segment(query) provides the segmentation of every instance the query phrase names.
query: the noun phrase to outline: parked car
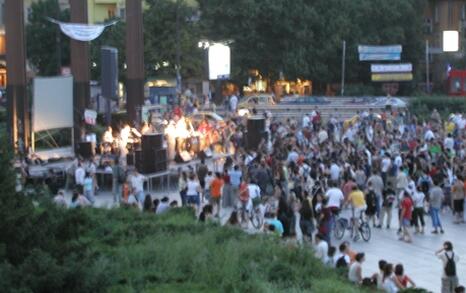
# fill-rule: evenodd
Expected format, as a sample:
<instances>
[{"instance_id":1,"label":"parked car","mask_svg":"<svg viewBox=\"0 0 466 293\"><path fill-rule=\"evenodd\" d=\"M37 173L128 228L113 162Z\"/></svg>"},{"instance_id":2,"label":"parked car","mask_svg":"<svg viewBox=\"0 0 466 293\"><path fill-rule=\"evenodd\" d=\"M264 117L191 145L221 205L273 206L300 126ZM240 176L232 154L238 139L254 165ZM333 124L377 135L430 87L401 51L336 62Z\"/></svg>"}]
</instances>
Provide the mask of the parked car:
<instances>
[{"instance_id":1,"label":"parked car","mask_svg":"<svg viewBox=\"0 0 466 293\"><path fill-rule=\"evenodd\" d=\"M258 105L262 105L266 106L275 105L274 95L270 94L261 94L257 95L247 96L240 101L238 105L238 109L245 108L251 108Z\"/></svg>"},{"instance_id":2,"label":"parked car","mask_svg":"<svg viewBox=\"0 0 466 293\"><path fill-rule=\"evenodd\" d=\"M331 103L332 102L328 100L323 97L307 96L302 96L298 97L289 97L282 99L281 104L295 104L300 105L298 104L307 105L326 105Z\"/></svg>"}]
</instances>

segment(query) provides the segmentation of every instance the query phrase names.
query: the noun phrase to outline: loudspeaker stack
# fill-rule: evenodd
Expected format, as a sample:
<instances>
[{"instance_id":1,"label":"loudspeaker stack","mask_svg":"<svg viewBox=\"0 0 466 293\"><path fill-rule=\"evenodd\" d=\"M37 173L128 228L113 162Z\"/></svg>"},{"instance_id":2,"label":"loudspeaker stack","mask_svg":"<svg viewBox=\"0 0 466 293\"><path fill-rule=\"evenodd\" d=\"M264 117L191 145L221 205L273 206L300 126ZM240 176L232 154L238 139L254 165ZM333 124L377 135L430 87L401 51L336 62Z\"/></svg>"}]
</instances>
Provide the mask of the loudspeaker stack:
<instances>
[{"instance_id":1,"label":"loudspeaker stack","mask_svg":"<svg viewBox=\"0 0 466 293\"><path fill-rule=\"evenodd\" d=\"M135 151L134 159L136 168L140 173L144 174L160 172L167 170L168 164L167 156L167 152L163 145L163 134L158 133L154 134L146 134L142 136L141 150Z\"/></svg>"},{"instance_id":2,"label":"loudspeaker stack","mask_svg":"<svg viewBox=\"0 0 466 293\"><path fill-rule=\"evenodd\" d=\"M78 145L77 151L78 155L85 159L89 159L95 156L95 143L91 142L80 142Z\"/></svg>"},{"instance_id":3,"label":"loudspeaker stack","mask_svg":"<svg viewBox=\"0 0 466 293\"><path fill-rule=\"evenodd\" d=\"M258 147L263 138L265 138L265 118L261 116L253 116L248 119L247 124L247 146L249 150L257 150Z\"/></svg>"}]
</instances>

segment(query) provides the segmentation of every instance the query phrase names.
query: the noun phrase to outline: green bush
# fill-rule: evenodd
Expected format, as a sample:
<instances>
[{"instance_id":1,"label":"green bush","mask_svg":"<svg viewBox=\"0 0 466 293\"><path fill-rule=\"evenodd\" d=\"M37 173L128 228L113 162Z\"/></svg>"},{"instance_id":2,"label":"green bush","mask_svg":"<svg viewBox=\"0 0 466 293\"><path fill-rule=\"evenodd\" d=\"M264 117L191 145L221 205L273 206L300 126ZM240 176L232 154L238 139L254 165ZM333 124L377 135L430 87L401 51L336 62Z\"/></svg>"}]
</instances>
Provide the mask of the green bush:
<instances>
[{"instance_id":1,"label":"green bush","mask_svg":"<svg viewBox=\"0 0 466 293\"><path fill-rule=\"evenodd\" d=\"M433 110L436 109L440 114L443 118L447 118L449 114L458 112L462 113L466 112L466 100L462 97L433 96L420 96L410 99L409 108L410 112L414 114L419 118L425 120L429 119Z\"/></svg>"}]
</instances>

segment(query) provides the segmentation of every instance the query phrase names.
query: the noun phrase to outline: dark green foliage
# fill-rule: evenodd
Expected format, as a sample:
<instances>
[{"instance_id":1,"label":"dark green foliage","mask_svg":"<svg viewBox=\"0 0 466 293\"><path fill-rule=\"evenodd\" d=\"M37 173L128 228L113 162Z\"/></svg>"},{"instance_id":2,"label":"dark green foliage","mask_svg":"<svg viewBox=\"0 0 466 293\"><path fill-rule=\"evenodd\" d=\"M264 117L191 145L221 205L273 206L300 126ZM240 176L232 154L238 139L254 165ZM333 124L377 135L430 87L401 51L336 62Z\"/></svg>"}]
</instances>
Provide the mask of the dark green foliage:
<instances>
[{"instance_id":1,"label":"dark green foliage","mask_svg":"<svg viewBox=\"0 0 466 293\"><path fill-rule=\"evenodd\" d=\"M31 4L31 12L28 16L29 23L26 26L26 44L28 60L33 64L38 71L39 75L43 76L58 75L61 67L70 65L70 43L69 38L61 33L59 26L48 21L45 17L50 17L58 20L67 22L69 19L69 10L61 11L57 0L41 0Z\"/></svg>"},{"instance_id":2,"label":"dark green foliage","mask_svg":"<svg viewBox=\"0 0 466 293\"><path fill-rule=\"evenodd\" d=\"M410 99L409 108L410 112L414 114L421 119L428 120L430 117L434 109L438 109L437 110L443 118L447 118L449 114L456 113L464 113L466 110L466 102L464 97L433 96L432 96L422 96Z\"/></svg>"}]
</instances>

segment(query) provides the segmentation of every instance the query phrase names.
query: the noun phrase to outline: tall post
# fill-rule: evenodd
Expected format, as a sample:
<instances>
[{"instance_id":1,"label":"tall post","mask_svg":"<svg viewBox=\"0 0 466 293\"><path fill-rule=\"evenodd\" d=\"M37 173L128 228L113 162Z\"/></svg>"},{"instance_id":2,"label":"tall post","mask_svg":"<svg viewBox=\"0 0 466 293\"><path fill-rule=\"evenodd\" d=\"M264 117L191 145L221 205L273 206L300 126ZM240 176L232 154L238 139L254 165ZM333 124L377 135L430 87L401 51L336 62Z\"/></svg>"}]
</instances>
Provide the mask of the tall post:
<instances>
[{"instance_id":1,"label":"tall post","mask_svg":"<svg viewBox=\"0 0 466 293\"><path fill-rule=\"evenodd\" d=\"M127 97L126 107L128 116L130 122L133 123L139 118L137 111L140 106L144 103L144 52L143 27L142 0L126 0L126 8L127 12L126 25L126 49L127 77L126 81Z\"/></svg>"},{"instance_id":2,"label":"tall post","mask_svg":"<svg viewBox=\"0 0 466 293\"><path fill-rule=\"evenodd\" d=\"M176 86L178 93L181 93L182 87L181 82L181 75L180 70L181 62L180 41L180 4L180 0L176 0L176 30L175 34L176 50L176 63L175 67L176 71Z\"/></svg>"},{"instance_id":3,"label":"tall post","mask_svg":"<svg viewBox=\"0 0 466 293\"><path fill-rule=\"evenodd\" d=\"M71 39L71 69L74 80L73 92L74 118L74 139L75 145L80 141L84 134L84 128L83 117L85 108L89 106L90 96L90 88L89 84L90 78L89 53L89 45L87 42L83 42ZM70 19L72 23L88 23L87 1L79 0L70 0Z\"/></svg>"},{"instance_id":4,"label":"tall post","mask_svg":"<svg viewBox=\"0 0 466 293\"><path fill-rule=\"evenodd\" d=\"M26 69L25 62L26 58L24 28L24 7L23 0L5 0L5 21L6 43L7 81L8 119L8 127L12 145L18 148L20 152L26 151L30 144L30 120L29 101L26 88L27 83L26 76Z\"/></svg>"},{"instance_id":5,"label":"tall post","mask_svg":"<svg viewBox=\"0 0 466 293\"><path fill-rule=\"evenodd\" d=\"M341 82L341 96L344 96L345 82L345 76L346 58L346 41L343 41L342 61L342 65Z\"/></svg>"},{"instance_id":6,"label":"tall post","mask_svg":"<svg viewBox=\"0 0 466 293\"><path fill-rule=\"evenodd\" d=\"M426 71L426 93L429 94L430 94L431 90L430 89L430 62L429 53L430 55L429 48L429 42L430 41L426 40L425 53L425 57L426 67L425 65Z\"/></svg>"}]
</instances>

